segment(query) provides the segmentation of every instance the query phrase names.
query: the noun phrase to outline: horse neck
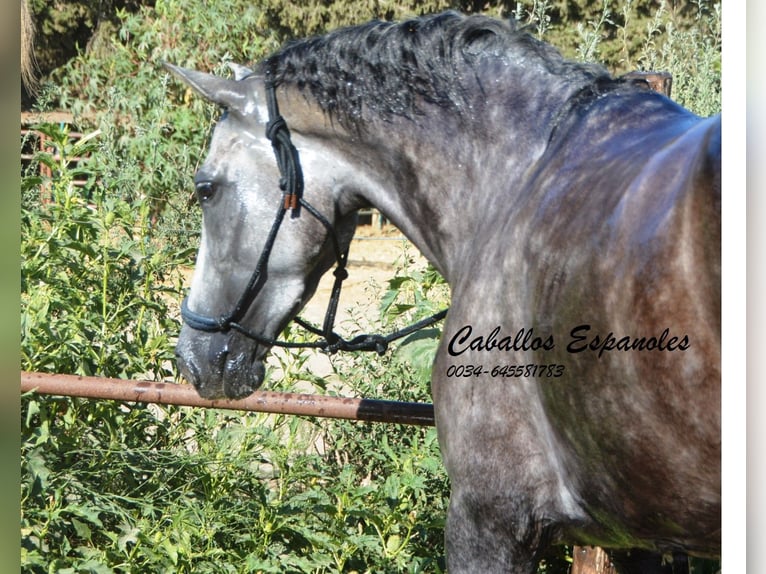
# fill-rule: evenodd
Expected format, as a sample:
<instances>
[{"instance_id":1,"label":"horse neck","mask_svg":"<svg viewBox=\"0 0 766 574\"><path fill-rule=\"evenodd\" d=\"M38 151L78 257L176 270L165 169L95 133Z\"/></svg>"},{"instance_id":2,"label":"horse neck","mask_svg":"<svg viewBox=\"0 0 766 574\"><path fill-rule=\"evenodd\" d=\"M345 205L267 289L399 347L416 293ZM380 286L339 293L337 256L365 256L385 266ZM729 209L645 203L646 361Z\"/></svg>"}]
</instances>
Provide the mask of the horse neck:
<instances>
[{"instance_id":1,"label":"horse neck","mask_svg":"<svg viewBox=\"0 0 766 574\"><path fill-rule=\"evenodd\" d=\"M347 194L338 200L348 209L371 206L377 209L407 236L450 283L458 270L465 268L464 259L474 255L476 233L498 208L507 208L513 201L514 184L544 151L546 135L531 126L521 126L518 121L491 114L469 123L448 122L398 119L377 129L358 132L331 127L331 134L316 134L316 139L342 157L352 166Z\"/></svg>"}]
</instances>

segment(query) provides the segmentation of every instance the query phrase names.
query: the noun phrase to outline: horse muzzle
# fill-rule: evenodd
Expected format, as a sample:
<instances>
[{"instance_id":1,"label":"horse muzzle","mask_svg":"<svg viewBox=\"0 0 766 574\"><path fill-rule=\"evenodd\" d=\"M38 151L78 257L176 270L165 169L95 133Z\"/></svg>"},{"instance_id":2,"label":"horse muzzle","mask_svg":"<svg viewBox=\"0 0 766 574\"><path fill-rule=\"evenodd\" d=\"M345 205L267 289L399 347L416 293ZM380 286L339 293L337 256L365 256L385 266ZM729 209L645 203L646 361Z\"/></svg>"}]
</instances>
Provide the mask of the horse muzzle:
<instances>
[{"instance_id":1,"label":"horse muzzle","mask_svg":"<svg viewBox=\"0 0 766 574\"><path fill-rule=\"evenodd\" d=\"M184 378L193 385L201 397L208 399L240 399L249 395L260 387L264 380L265 370L263 362L267 349L234 331L209 333L198 331L183 325L175 352L179 370Z\"/></svg>"}]
</instances>

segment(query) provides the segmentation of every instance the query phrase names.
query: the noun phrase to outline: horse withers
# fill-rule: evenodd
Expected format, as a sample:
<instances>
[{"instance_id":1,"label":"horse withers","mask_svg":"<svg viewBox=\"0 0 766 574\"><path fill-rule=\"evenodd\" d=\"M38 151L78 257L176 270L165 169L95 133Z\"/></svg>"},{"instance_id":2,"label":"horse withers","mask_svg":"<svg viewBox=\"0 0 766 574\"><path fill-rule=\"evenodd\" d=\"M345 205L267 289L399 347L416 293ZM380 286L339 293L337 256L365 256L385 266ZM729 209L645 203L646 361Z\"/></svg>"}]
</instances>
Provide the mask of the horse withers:
<instances>
[{"instance_id":1,"label":"horse withers","mask_svg":"<svg viewBox=\"0 0 766 574\"><path fill-rule=\"evenodd\" d=\"M615 548L615 559L638 553L688 553L715 557L720 551L720 117L701 119L636 80L614 79L600 66L566 61L556 50L501 20L447 13L396 23L374 22L288 45L252 70L236 66L233 80L169 66L186 84L225 109L194 182L204 218L201 243L177 348L179 370L205 397L244 397L263 383L263 360L278 335L311 297L322 274L346 255L360 209L373 206L404 232L448 281L453 296L431 377L439 442L452 487L445 539L449 572L534 572L540 552L550 543L570 542ZM659 560L639 567L626 562L626 571L659 569Z\"/></svg>"}]
</instances>

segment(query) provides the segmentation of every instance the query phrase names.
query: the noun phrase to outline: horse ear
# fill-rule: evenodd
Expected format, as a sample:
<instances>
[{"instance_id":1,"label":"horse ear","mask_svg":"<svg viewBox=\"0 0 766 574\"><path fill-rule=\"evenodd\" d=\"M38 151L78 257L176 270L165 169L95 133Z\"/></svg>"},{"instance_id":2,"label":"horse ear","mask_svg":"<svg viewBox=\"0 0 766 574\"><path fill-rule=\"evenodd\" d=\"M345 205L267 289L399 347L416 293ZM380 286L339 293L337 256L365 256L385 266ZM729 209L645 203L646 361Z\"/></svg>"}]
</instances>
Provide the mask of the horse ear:
<instances>
[{"instance_id":1,"label":"horse ear","mask_svg":"<svg viewBox=\"0 0 766 574\"><path fill-rule=\"evenodd\" d=\"M197 71L179 67L163 61L163 67L171 72L205 98L228 109L238 111L243 114L248 114L254 109L255 95L252 89L247 87L238 81L252 73L249 69L239 65L235 71L235 80L228 79Z\"/></svg>"},{"instance_id":2,"label":"horse ear","mask_svg":"<svg viewBox=\"0 0 766 574\"><path fill-rule=\"evenodd\" d=\"M234 74L236 82L254 74L253 70L245 66L231 62L227 63L227 64Z\"/></svg>"}]
</instances>

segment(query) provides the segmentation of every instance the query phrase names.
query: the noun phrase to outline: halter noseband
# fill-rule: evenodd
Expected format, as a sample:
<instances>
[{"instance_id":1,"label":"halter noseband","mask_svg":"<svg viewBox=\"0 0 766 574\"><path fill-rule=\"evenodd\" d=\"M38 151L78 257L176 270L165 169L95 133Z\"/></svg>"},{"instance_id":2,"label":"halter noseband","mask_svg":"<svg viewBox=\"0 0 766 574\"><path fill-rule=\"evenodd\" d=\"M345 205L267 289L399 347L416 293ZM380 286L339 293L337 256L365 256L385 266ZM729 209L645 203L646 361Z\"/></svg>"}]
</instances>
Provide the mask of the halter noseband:
<instances>
[{"instance_id":1,"label":"halter noseband","mask_svg":"<svg viewBox=\"0 0 766 574\"><path fill-rule=\"evenodd\" d=\"M193 329L208 332L226 332L233 329L263 345L291 348L316 348L332 353L339 351L375 351L380 355L384 354L390 342L436 323L446 316L446 309L412 325L388 335L365 334L346 340L333 331L343 281L347 278L348 247L342 251L338 237L331 223L317 210L303 198L304 181L298 151L292 143L286 122L279 112L275 87L272 82L266 82L266 92L269 120L266 126L266 136L272 143L281 177L279 184L283 197L260 256L242 295L230 313L217 318L194 312L188 307L188 297L182 301L181 314L185 323ZM293 217L299 217L301 208L305 209L326 228L332 241L337 263L334 273L335 279L322 327L318 328L297 317L294 321L323 340L310 342L295 342L281 341L252 332L240 323L264 284L266 267L281 224L287 211L291 211Z\"/></svg>"}]
</instances>

